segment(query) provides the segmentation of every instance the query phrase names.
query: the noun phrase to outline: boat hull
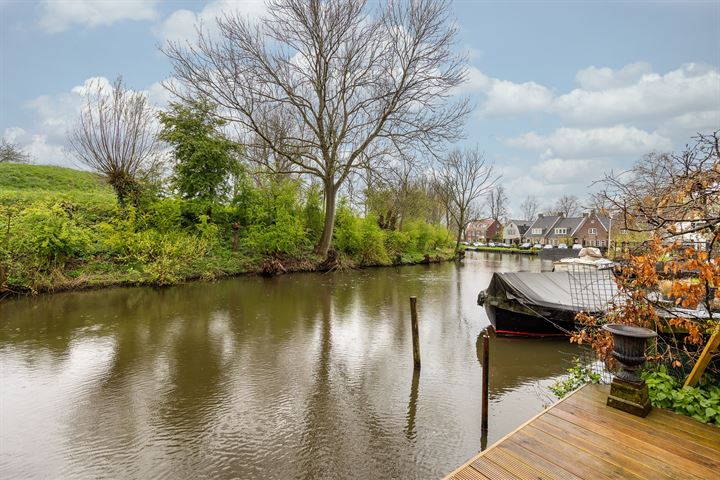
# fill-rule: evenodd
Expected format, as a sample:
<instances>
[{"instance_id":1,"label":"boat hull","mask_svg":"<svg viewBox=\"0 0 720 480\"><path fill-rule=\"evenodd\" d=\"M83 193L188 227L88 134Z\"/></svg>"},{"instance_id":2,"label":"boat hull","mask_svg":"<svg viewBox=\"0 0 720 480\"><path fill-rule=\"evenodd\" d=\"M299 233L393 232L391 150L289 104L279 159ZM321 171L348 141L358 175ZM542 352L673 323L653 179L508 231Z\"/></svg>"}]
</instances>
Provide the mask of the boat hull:
<instances>
[{"instance_id":1,"label":"boat hull","mask_svg":"<svg viewBox=\"0 0 720 480\"><path fill-rule=\"evenodd\" d=\"M487 303L484 306L488 317L497 335L508 336L544 337L559 336L565 336L574 329L575 325L572 312L539 312L542 316L523 313Z\"/></svg>"}]
</instances>

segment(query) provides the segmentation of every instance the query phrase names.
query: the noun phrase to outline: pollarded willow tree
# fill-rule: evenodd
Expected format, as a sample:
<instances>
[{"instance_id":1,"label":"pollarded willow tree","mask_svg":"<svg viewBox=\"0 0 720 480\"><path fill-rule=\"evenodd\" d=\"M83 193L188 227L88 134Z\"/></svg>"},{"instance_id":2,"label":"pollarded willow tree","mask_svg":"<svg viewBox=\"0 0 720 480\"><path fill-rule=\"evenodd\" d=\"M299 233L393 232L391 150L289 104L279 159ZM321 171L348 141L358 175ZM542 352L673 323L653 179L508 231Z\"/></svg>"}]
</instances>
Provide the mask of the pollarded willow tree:
<instances>
[{"instance_id":1,"label":"pollarded willow tree","mask_svg":"<svg viewBox=\"0 0 720 480\"><path fill-rule=\"evenodd\" d=\"M269 0L267 17L253 23L237 13L228 13L218 20L219 33L217 37L199 29L197 42L186 45L171 43L163 49L173 63L176 83L167 86L180 98L200 95L219 105L222 116L243 131L248 150L269 149L274 166L286 164L289 171L318 177L323 185L325 214L323 231L316 252L324 257L331 246L337 194L351 173L372 167L379 158L398 151L435 150L444 143L458 138L469 107L467 100L451 96L467 75L465 58L452 52L457 30L449 17L449 6L447 0L394 0L376 7L363 0ZM282 118L282 134L278 135L277 118Z\"/></svg>"},{"instance_id":2,"label":"pollarded willow tree","mask_svg":"<svg viewBox=\"0 0 720 480\"><path fill-rule=\"evenodd\" d=\"M156 119L156 112L149 104L145 93L127 89L122 82L122 77L118 77L110 87L98 80L86 94L86 100L75 126L68 134L68 141L76 156L86 165L104 176L115 192L120 205L124 207L128 200L136 200L143 180L155 170L158 164L158 141L159 125Z\"/></svg>"}]
</instances>

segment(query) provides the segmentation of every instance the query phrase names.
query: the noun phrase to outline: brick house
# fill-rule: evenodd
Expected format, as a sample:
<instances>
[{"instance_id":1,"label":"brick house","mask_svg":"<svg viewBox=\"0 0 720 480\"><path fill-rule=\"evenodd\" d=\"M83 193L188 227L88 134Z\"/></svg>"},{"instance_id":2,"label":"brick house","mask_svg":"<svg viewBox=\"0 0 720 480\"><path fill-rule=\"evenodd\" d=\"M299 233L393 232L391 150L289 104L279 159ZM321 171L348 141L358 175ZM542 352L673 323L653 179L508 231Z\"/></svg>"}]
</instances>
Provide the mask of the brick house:
<instances>
[{"instance_id":1,"label":"brick house","mask_svg":"<svg viewBox=\"0 0 720 480\"><path fill-rule=\"evenodd\" d=\"M583 222L585 217L565 217L561 216L547 233L545 243L556 246L560 244L569 244L578 243L575 234Z\"/></svg>"},{"instance_id":2,"label":"brick house","mask_svg":"<svg viewBox=\"0 0 720 480\"><path fill-rule=\"evenodd\" d=\"M546 244L546 236L554 226L562 217L558 215L550 215L538 214L538 218L530 225L524 236L525 240L533 244Z\"/></svg>"},{"instance_id":3,"label":"brick house","mask_svg":"<svg viewBox=\"0 0 720 480\"><path fill-rule=\"evenodd\" d=\"M611 219L606 216L597 215L593 210L583 216L581 222L572 234L574 243L580 243L585 246L601 247L605 247L609 245L611 223Z\"/></svg>"},{"instance_id":4,"label":"brick house","mask_svg":"<svg viewBox=\"0 0 720 480\"><path fill-rule=\"evenodd\" d=\"M476 220L469 223L465 230L464 240L468 242L486 242L495 239L501 234L502 226L497 220L491 219L485 219L481 220Z\"/></svg>"}]
</instances>

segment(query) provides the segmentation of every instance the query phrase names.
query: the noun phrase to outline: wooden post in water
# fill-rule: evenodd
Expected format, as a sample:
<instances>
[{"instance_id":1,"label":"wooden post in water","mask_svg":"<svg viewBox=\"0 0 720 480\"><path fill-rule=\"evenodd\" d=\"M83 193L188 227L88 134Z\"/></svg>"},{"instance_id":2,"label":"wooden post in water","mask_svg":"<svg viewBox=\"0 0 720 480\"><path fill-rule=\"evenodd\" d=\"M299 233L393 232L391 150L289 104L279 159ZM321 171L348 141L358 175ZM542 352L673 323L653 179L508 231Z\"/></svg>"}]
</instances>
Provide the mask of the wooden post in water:
<instances>
[{"instance_id":1,"label":"wooden post in water","mask_svg":"<svg viewBox=\"0 0 720 480\"><path fill-rule=\"evenodd\" d=\"M417 312L417 300L416 296L410 296L411 316L411 324L413 347L413 351L414 369L420 369L421 365L420 351L419 344L419 334Z\"/></svg>"},{"instance_id":2,"label":"wooden post in water","mask_svg":"<svg viewBox=\"0 0 720 480\"><path fill-rule=\"evenodd\" d=\"M481 430L486 433L488 429L488 406L489 384L489 335L487 330L483 333L482 372L483 370L482 385L482 413Z\"/></svg>"}]
</instances>

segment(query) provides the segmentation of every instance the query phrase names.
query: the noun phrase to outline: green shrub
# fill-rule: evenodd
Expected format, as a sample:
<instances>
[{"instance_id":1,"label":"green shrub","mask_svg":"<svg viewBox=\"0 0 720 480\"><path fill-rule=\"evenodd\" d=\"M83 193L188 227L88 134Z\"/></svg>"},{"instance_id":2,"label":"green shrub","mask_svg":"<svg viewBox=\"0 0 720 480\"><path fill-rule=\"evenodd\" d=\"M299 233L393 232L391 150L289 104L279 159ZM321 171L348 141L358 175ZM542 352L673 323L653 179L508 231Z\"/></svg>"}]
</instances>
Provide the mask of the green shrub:
<instances>
[{"instance_id":1,"label":"green shrub","mask_svg":"<svg viewBox=\"0 0 720 480\"><path fill-rule=\"evenodd\" d=\"M297 183L288 181L281 182L273 181L265 188L257 190L252 196L247 199L249 203L247 211L249 225L247 226L243 243L250 250L265 254L272 254L281 253L293 255L298 253L303 247L308 245L308 240L303 219L298 206L298 200L299 188Z\"/></svg>"},{"instance_id":2,"label":"green shrub","mask_svg":"<svg viewBox=\"0 0 720 480\"><path fill-rule=\"evenodd\" d=\"M355 216L349 208L342 201L337 210L335 221L335 226L333 232L334 245L336 249L349 255L354 255L360 252L362 245L362 240L363 234L362 230L361 219Z\"/></svg>"},{"instance_id":3,"label":"green shrub","mask_svg":"<svg viewBox=\"0 0 720 480\"><path fill-rule=\"evenodd\" d=\"M707 380L696 387L682 387L681 382L667 372L666 367L661 365L655 369L643 371L641 375L647 384L652 405L656 407L671 409L678 413L692 417L702 422L720 425L720 386Z\"/></svg>"},{"instance_id":4,"label":"green shrub","mask_svg":"<svg viewBox=\"0 0 720 480\"><path fill-rule=\"evenodd\" d=\"M247 227L246 233L243 243L249 250L265 254L273 254L280 253L292 255L298 254L302 246L306 244L306 234L301 218L291 212L281 210L276 213L273 223L267 224L254 224Z\"/></svg>"},{"instance_id":5,"label":"green shrub","mask_svg":"<svg viewBox=\"0 0 720 480\"><path fill-rule=\"evenodd\" d=\"M34 205L23 210L18 218L14 234L10 239L10 249L18 252L34 254L46 267L63 266L69 258L83 256L90 242L91 236L88 230L78 225L76 221L70 217L67 211L57 204L49 207L42 205Z\"/></svg>"},{"instance_id":6,"label":"green shrub","mask_svg":"<svg viewBox=\"0 0 720 480\"><path fill-rule=\"evenodd\" d=\"M182 224L183 214L183 210L187 202L174 198L159 199L149 204L144 215L144 222L148 228L154 228L161 232L168 232L176 229Z\"/></svg>"},{"instance_id":7,"label":"green shrub","mask_svg":"<svg viewBox=\"0 0 720 480\"><path fill-rule=\"evenodd\" d=\"M385 248L384 237L384 233L380 228L374 216L370 216L360 220L360 247L358 253L361 264L368 265L380 265L387 264L391 261Z\"/></svg>"},{"instance_id":8,"label":"green shrub","mask_svg":"<svg viewBox=\"0 0 720 480\"><path fill-rule=\"evenodd\" d=\"M314 185L308 189L303 213L305 223L305 227L308 233L309 240L313 243L318 242L321 236L324 225L324 215L322 207L322 197L320 189L318 186Z\"/></svg>"},{"instance_id":9,"label":"green shrub","mask_svg":"<svg viewBox=\"0 0 720 480\"><path fill-rule=\"evenodd\" d=\"M583 365L579 358L573 358L573 367L569 368L567 375L550 386L550 390L559 398L560 398L588 383L597 384L601 378L600 374L593 372L590 366Z\"/></svg>"},{"instance_id":10,"label":"green shrub","mask_svg":"<svg viewBox=\"0 0 720 480\"><path fill-rule=\"evenodd\" d=\"M433 233L431 242L433 242L434 248L438 249L445 248L454 247L454 245L452 237L447 229L441 225L431 225Z\"/></svg>"},{"instance_id":11,"label":"green shrub","mask_svg":"<svg viewBox=\"0 0 720 480\"><path fill-rule=\"evenodd\" d=\"M388 255L393 258L400 257L406 254L415 252L415 243L408 233L401 231L389 230L385 232L385 245Z\"/></svg>"},{"instance_id":12,"label":"green shrub","mask_svg":"<svg viewBox=\"0 0 720 480\"><path fill-rule=\"evenodd\" d=\"M412 239L417 252L424 253L435 248L432 241L434 235L431 226L422 220L416 220L407 223L404 229Z\"/></svg>"},{"instance_id":13,"label":"green shrub","mask_svg":"<svg viewBox=\"0 0 720 480\"><path fill-rule=\"evenodd\" d=\"M128 238L127 246L128 256L126 260L138 263L145 274L149 282L158 285L167 285L177 283L190 273L194 264L201 262L208 252L208 243L196 235L180 232L162 233L155 230L146 230L135 234Z\"/></svg>"}]
</instances>

